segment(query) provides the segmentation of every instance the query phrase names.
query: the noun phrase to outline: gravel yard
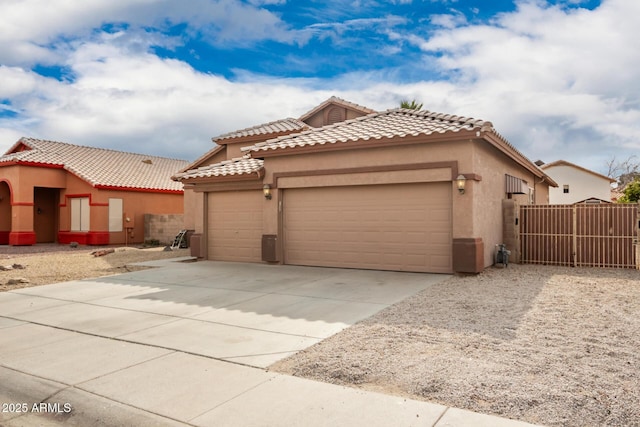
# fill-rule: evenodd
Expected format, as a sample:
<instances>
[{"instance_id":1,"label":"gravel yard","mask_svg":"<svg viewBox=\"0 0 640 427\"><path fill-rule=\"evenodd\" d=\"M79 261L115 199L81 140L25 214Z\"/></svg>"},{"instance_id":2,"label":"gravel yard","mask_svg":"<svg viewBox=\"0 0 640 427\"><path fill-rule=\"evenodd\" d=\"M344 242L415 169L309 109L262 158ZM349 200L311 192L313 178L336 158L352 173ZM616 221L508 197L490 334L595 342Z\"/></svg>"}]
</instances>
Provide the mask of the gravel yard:
<instances>
[{"instance_id":1,"label":"gravel yard","mask_svg":"<svg viewBox=\"0 0 640 427\"><path fill-rule=\"evenodd\" d=\"M22 247L0 246L0 292L20 288L109 275L132 271L142 268L129 265L134 263L152 260L189 256L189 249L178 249L171 251L163 251L164 247L158 247L142 249L133 247L114 247L115 252L95 258L90 252L103 248L90 247L82 246L74 249L67 245L35 245ZM7 284L11 279L25 279L28 283ZM25 268L16 268L5 271L1 268L17 265Z\"/></svg>"},{"instance_id":2,"label":"gravel yard","mask_svg":"<svg viewBox=\"0 0 640 427\"><path fill-rule=\"evenodd\" d=\"M270 370L327 382L400 395L549 426L640 426L640 272L633 270L615 270L518 265L510 265L507 269L491 268L477 276L453 277L383 311L304 351L271 366Z\"/></svg>"}]
</instances>

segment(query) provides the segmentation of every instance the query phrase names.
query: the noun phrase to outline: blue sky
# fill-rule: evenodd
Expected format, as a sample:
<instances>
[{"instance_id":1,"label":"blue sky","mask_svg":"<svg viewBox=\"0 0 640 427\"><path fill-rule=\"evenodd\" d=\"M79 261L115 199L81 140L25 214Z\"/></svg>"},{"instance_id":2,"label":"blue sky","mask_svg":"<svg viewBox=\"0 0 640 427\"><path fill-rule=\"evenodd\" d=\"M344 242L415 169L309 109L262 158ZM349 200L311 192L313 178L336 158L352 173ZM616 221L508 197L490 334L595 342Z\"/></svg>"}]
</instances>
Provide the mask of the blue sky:
<instances>
[{"instance_id":1,"label":"blue sky","mask_svg":"<svg viewBox=\"0 0 640 427\"><path fill-rule=\"evenodd\" d=\"M0 0L0 151L5 152L21 135L192 160L212 147L211 136L284 117L296 117L333 95L376 109L395 108L401 99L418 99L427 110L491 120L498 131L532 160L567 160L603 173L612 156L623 159L635 154L640 146L640 52L635 48L640 2L629 0L484 0L357 0L353 1L221 0Z\"/></svg>"}]
</instances>

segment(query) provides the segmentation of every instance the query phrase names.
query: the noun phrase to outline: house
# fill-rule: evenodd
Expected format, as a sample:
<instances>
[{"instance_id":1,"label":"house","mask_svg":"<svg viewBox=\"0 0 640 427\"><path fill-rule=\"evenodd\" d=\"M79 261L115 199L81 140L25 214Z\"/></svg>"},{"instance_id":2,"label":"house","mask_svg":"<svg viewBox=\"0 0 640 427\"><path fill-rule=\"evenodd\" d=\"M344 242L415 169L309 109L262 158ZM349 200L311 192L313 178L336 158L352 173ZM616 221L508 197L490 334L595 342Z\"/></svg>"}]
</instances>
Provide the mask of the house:
<instances>
[{"instance_id":1,"label":"house","mask_svg":"<svg viewBox=\"0 0 640 427\"><path fill-rule=\"evenodd\" d=\"M540 167L560 186L549 189L549 204L555 204L598 203L611 203L611 184L617 181L614 179L569 162L564 160L558 160L551 163L544 164Z\"/></svg>"},{"instance_id":2,"label":"house","mask_svg":"<svg viewBox=\"0 0 640 427\"><path fill-rule=\"evenodd\" d=\"M512 199L522 203L547 203L549 186L555 182L496 132L490 122L451 115L404 109L377 111L333 97L297 119L288 118L225 134L213 139L218 145L173 178L185 185L185 227L196 231L191 242L193 255L213 260L280 263L298 265L444 273L481 271L492 264L495 245L503 242L503 200Z\"/></svg>"},{"instance_id":3,"label":"house","mask_svg":"<svg viewBox=\"0 0 640 427\"><path fill-rule=\"evenodd\" d=\"M144 214L181 214L184 208L182 184L171 180L171 175L185 167L187 161L103 149L29 138L20 138L0 159L0 244L21 245L50 242L66 243L75 242L91 245L141 243L144 238Z\"/></svg>"}]
</instances>

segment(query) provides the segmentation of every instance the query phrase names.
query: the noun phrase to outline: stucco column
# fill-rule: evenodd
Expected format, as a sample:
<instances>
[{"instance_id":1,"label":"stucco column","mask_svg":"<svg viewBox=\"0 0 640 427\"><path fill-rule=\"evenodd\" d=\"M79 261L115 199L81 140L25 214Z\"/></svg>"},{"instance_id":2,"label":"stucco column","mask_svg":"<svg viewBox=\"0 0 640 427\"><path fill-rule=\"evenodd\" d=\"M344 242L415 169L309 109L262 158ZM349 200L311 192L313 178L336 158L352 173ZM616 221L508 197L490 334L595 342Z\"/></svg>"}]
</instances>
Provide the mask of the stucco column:
<instances>
[{"instance_id":1,"label":"stucco column","mask_svg":"<svg viewBox=\"0 0 640 427\"><path fill-rule=\"evenodd\" d=\"M36 236L33 227L34 216L33 211L34 207L32 202L24 202L12 205L11 214L11 231L9 234L9 244L14 246L25 245L32 245L36 243Z\"/></svg>"},{"instance_id":2,"label":"stucco column","mask_svg":"<svg viewBox=\"0 0 640 427\"><path fill-rule=\"evenodd\" d=\"M453 211L452 215L453 225L452 235L453 239L452 245L452 263L453 271L459 273L479 273L483 271L484 267L484 244L482 238L475 235L475 217L474 190L478 182L472 179L466 179L464 192L459 192L455 179L452 183L452 207Z\"/></svg>"},{"instance_id":3,"label":"stucco column","mask_svg":"<svg viewBox=\"0 0 640 427\"><path fill-rule=\"evenodd\" d=\"M263 217L262 257L263 261L283 263L281 227L280 220L281 214L282 192L272 185L271 192L271 199L264 198Z\"/></svg>"}]
</instances>

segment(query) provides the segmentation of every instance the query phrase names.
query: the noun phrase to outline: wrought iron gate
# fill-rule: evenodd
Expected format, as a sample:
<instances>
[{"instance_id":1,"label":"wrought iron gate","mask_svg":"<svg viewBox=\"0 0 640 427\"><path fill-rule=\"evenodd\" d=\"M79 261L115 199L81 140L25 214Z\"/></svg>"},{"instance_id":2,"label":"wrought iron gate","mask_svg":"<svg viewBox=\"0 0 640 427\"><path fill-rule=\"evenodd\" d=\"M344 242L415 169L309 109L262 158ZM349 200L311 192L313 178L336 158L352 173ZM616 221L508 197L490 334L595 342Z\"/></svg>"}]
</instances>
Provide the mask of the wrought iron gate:
<instances>
[{"instance_id":1,"label":"wrought iron gate","mask_svg":"<svg viewBox=\"0 0 640 427\"><path fill-rule=\"evenodd\" d=\"M571 266L584 266L622 268L638 268L637 251L639 224L638 205L624 204L578 204L574 205L529 205L520 207L520 224L521 262L526 263Z\"/></svg>"}]
</instances>

